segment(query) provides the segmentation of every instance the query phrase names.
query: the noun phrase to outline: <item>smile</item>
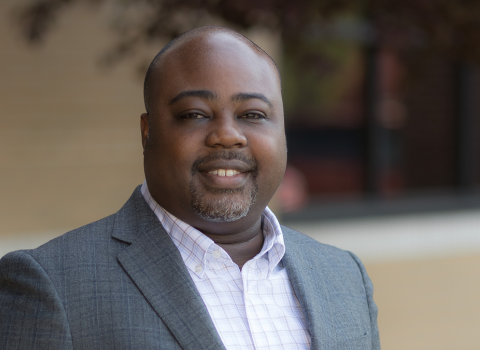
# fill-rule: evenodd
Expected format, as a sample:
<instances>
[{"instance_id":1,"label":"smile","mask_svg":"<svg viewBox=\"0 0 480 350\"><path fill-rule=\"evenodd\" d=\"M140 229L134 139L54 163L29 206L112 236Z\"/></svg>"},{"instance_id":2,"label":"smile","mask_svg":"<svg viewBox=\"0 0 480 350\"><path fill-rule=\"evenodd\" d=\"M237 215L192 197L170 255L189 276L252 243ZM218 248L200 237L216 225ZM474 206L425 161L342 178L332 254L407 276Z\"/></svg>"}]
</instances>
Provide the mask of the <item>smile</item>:
<instances>
[{"instance_id":1,"label":"smile","mask_svg":"<svg viewBox=\"0 0 480 350\"><path fill-rule=\"evenodd\" d=\"M221 176L225 176L229 177L230 176L234 176L241 173L239 171L232 169L216 169L208 172L209 174Z\"/></svg>"},{"instance_id":2,"label":"smile","mask_svg":"<svg viewBox=\"0 0 480 350\"><path fill-rule=\"evenodd\" d=\"M254 179L256 174L256 163L253 157L247 157L240 154L220 152L218 152L216 157L211 156L202 158L194 163L192 167L192 175L207 188L214 189L237 189L242 188Z\"/></svg>"}]
</instances>

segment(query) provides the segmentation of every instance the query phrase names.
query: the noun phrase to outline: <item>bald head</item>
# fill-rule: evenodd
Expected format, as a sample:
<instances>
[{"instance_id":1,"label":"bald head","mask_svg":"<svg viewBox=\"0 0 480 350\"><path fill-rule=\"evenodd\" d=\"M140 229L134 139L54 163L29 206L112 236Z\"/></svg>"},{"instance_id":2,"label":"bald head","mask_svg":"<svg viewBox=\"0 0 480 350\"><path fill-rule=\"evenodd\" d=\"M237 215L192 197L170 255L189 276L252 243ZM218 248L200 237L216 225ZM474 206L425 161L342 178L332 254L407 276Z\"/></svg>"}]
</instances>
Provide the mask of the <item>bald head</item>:
<instances>
[{"instance_id":1,"label":"bald head","mask_svg":"<svg viewBox=\"0 0 480 350\"><path fill-rule=\"evenodd\" d=\"M265 58L275 70L278 76L279 81L280 83L280 74L277 66L273 59L255 43L241 34L229 28L218 26L204 26L186 32L175 38L162 48L152 61L147 71L144 82L144 101L147 114L150 114L152 102L153 91L155 87L154 85L163 82L154 79L155 73L158 69L161 69L161 62L163 57L170 51L197 38L205 39L211 36L218 35L226 35L236 39L247 46L260 57Z\"/></svg>"}]
</instances>

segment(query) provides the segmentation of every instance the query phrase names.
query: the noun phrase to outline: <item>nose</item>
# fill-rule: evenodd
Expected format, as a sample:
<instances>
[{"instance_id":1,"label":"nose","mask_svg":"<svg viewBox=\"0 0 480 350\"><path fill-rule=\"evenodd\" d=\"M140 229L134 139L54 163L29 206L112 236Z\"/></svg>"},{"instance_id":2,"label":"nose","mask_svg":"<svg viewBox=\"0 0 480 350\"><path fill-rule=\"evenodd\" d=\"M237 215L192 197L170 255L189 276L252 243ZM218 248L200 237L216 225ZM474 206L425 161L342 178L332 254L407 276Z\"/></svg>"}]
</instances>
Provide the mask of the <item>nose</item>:
<instances>
[{"instance_id":1,"label":"nose","mask_svg":"<svg viewBox=\"0 0 480 350\"><path fill-rule=\"evenodd\" d=\"M218 148L239 148L247 146L247 139L242 131L238 122L234 116L224 116L213 117L210 123L205 142L207 146Z\"/></svg>"}]
</instances>

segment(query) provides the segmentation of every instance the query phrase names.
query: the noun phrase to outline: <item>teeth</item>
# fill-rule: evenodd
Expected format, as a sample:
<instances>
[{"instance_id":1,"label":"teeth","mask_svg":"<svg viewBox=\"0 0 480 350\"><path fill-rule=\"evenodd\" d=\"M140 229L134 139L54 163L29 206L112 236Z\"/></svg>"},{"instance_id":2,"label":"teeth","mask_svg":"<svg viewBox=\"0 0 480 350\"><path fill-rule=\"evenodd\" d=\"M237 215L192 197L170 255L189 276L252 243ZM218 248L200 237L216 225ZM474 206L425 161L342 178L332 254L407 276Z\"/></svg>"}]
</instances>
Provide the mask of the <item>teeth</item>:
<instances>
[{"instance_id":1,"label":"teeth","mask_svg":"<svg viewBox=\"0 0 480 350\"><path fill-rule=\"evenodd\" d=\"M209 172L211 174L221 176L233 176L239 174L240 172L235 170L229 169L216 169L218 170L213 170Z\"/></svg>"}]
</instances>

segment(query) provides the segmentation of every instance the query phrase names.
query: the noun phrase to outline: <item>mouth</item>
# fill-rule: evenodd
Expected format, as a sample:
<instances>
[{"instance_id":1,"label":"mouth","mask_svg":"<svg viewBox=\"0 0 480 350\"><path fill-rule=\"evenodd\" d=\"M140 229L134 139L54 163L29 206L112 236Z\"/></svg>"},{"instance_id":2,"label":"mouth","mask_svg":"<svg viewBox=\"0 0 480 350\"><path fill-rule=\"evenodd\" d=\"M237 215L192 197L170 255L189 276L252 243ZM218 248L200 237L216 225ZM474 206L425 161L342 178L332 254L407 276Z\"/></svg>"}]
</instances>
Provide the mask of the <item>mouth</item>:
<instances>
[{"instance_id":1,"label":"mouth","mask_svg":"<svg viewBox=\"0 0 480 350\"><path fill-rule=\"evenodd\" d=\"M208 188L227 189L238 189L245 186L249 180L252 178L256 171L256 162L245 159L224 159L216 159L200 162L195 168L193 175L198 175L199 180Z\"/></svg>"},{"instance_id":2,"label":"mouth","mask_svg":"<svg viewBox=\"0 0 480 350\"><path fill-rule=\"evenodd\" d=\"M199 171L198 174L204 184L208 187L213 188L234 189L243 187L247 182L250 177L251 171L240 171L236 169L228 168L214 168L207 171Z\"/></svg>"},{"instance_id":3,"label":"mouth","mask_svg":"<svg viewBox=\"0 0 480 350\"><path fill-rule=\"evenodd\" d=\"M256 181L258 173L258 166L254 157L237 150L218 150L197 159L192 166L191 173L190 191L192 199L192 204L196 213L201 217L207 220L215 222L229 222L237 220L247 215L249 211L255 203L258 187Z\"/></svg>"},{"instance_id":4,"label":"mouth","mask_svg":"<svg viewBox=\"0 0 480 350\"><path fill-rule=\"evenodd\" d=\"M240 172L234 169L215 169L217 170L212 170L207 173L209 174L221 176L225 176L229 177L234 176L238 174L240 174Z\"/></svg>"}]
</instances>

